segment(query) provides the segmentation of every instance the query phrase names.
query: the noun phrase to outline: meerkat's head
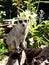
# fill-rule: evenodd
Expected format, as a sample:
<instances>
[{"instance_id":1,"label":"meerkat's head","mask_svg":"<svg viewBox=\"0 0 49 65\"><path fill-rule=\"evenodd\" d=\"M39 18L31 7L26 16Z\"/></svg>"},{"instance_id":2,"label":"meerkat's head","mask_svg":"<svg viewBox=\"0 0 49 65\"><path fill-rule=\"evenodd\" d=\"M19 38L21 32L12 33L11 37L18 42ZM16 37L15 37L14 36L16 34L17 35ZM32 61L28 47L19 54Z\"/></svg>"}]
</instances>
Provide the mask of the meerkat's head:
<instances>
[{"instance_id":1,"label":"meerkat's head","mask_svg":"<svg viewBox=\"0 0 49 65\"><path fill-rule=\"evenodd\" d=\"M14 22L16 23L23 28L26 28L28 24L29 20L30 19L22 18L17 21Z\"/></svg>"}]
</instances>

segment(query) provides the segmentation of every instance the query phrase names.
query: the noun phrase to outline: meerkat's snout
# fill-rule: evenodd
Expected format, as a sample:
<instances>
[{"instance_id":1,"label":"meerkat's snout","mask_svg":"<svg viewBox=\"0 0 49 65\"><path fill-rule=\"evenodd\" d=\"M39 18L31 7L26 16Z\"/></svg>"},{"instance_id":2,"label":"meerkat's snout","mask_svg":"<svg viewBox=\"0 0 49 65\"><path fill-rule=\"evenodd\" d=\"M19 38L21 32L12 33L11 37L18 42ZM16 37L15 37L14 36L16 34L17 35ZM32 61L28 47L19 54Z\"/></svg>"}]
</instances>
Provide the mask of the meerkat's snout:
<instances>
[{"instance_id":1,"label":"meerkat's snout","mask_svg":"<svg viewBox=\"0 0 49 65\"><path fill-rule=\"evenodd\" d=\"M24 21L22 24L23 28L24 27L26 26Z\"/></svg>"},{"instance_id":2,"label":"meerkat's snout","mask_svg":"<svg viewBox=\"0 0 49 65\"><path fill-rule=\"evenodd\" d=\"M23 27L26 25L22 24Z\"/></svg>"}]
</instances>

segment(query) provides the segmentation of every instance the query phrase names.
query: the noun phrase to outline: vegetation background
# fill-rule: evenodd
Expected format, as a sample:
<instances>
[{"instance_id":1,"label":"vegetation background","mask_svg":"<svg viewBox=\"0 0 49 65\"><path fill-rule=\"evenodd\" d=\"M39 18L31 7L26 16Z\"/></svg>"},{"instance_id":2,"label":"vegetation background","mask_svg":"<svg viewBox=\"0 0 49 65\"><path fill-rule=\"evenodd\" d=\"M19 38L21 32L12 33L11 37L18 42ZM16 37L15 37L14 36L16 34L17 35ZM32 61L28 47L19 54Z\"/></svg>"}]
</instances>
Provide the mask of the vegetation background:
<instances>
[{"instance_id":1,"label":"vegetation background","mask_svg":"<svg viewBox=\"0 0 49 65\"><path fill-rule=\"evenodd\" d=\"M4 23L4 21L2 20L11 19L15 18L16 19L24 17L29 18L29 22L30 20L29 25L29 32L27 36L26 40L28 44L28 48L38 48L42 45L46 45L47 46L49 42L49 20L41 20L37 15L37 13L40 2L47 3L49 3L49 1L41 0L0 0L0 25L1 23L0 28L0 36L1 38L2 37L1 39L0 37L0 60L2 59L5 52L8 52L8 48L7 50L6 46L3 41L3 38L5 35L4 27L3 29L1 26L3 22ZM38 3L37 7L36 8L35 4ZM39 21L38 25L37 22L35 21L39 20ZM4 25L4 24L3 24L3 25Z\"/></svg>"}]
</instances>

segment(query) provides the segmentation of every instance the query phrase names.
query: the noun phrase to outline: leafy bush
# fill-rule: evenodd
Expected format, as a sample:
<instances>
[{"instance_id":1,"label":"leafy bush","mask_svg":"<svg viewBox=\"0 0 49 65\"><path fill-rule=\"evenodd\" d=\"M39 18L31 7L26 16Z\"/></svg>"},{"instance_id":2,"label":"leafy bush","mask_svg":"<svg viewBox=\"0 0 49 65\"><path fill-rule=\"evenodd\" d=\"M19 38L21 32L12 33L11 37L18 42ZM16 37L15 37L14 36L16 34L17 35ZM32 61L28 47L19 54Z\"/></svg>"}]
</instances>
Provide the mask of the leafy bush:
<instances>
[{"instance_id":1,"label":"leafy bush","mask_svg":"<svg viewBox=\"0 0 49 65\"><path fill-rule=\"evenodd\" d=\"M4 53L8 52L8 49L7 51L6 46L3 42L3 40L0 40L0 60L1 60Z\"/></svg>"},{"instance_id":2,"label":"leafy bush","mask_svg":"<svg viewBox=\"0 0 49 65\"><path fill-rule=\"evenodd\" d=\"M41 21L43 22L33 27L33 23L32 25L33 21L31 22L30 23L29 31L32 36L34 40L34 42L33 47L38 48L42 45L48 45L49 41L49 20L45 21Z\"/></svg>"},{"instance_id":3,"label":"leafy bush","mask_svg":"<svg viewBox=\"0 0 49 65\"><path fill-rule=\"evenodd\" d=\"M0 21L2 21L2 15L0 10Z\"/></svg>"}]
</instances>

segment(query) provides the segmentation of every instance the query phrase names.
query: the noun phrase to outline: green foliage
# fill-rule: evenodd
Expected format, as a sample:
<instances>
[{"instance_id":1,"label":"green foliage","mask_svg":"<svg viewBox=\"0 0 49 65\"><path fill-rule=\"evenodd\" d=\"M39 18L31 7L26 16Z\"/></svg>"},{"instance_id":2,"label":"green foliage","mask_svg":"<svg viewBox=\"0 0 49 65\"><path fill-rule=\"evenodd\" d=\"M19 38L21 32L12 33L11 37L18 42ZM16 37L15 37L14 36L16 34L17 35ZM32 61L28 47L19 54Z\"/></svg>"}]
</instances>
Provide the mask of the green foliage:
<instances>
[{"instance_id":1,"label":"green foliage","mask_svg":"<svg viewBox=\"0 0 49 65\"><path fill-rule=\"evenodd\" d=\"M3 40L0 40L0 61L2 59L3 53L9 52L8 51L8 49L7 51L6 46L3 42Z\"/></svg>"},{"instance_id":2,"label":"green foliage","mask_svg":"<svg viewBox=\"0 0 49 65\"><path fill-rule=\"evenodd\" d=\"M4 35L4 31L3 30L5 29L1 28L0 29L0 36Z\"/></svg>"},{"instance_id":3,"label":"green foliage","mask_svg":"<svg viewBox=\"0 0 49 65\"><path fill-rule=\"evenodd\" d=\"M2 21L3 20L1 10L0 13L0 21Z\"/></svg>"},{"instance_id":4,"label":"green foliage","mask_svg":"<svg viewBox=\"0 0 49 65\"><path fill-rule=\"evenodd\" d=\"M30 23L29 31L32 35L34 39L34 42L33 47L36 47L37 48L41 46L42 45L48 45L49 41L49 21L48 20L46 21L41 21L43 22L33 27L32 24L33 21L31 22Z\"/></svg>"}]
</instances>

